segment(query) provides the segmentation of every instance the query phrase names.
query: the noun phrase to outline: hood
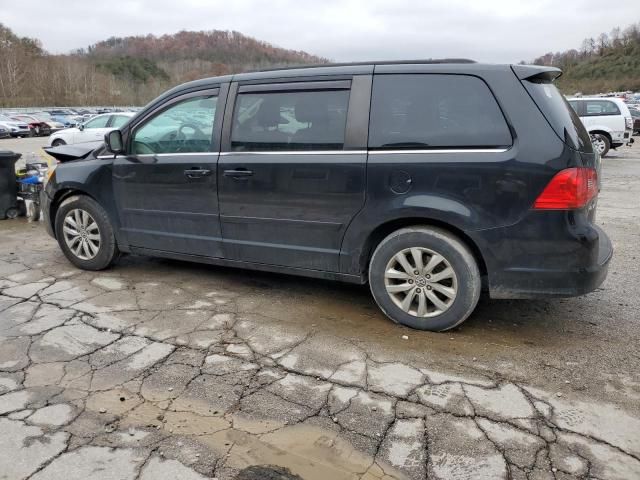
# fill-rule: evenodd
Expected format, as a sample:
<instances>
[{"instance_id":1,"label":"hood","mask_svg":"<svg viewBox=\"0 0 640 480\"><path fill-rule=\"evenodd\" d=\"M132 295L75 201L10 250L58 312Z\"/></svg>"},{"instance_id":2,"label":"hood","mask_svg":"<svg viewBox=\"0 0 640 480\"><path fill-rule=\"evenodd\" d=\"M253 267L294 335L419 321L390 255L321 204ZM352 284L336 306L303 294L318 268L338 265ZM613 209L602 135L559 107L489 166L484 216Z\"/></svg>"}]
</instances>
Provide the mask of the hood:
<instances>
[{"instance_id":1,"label":"hood","mask_svg":"<svg viewBox=\"0 0 640 480\"><path fill-rule=\"evenodd\" d=\"M90 156L90 154L96 149L91 147L67 145L56 147L44 147L43 150L48 154L57 160L62 163L74 160L84 159Z\"/></svg>"}]
</instances>

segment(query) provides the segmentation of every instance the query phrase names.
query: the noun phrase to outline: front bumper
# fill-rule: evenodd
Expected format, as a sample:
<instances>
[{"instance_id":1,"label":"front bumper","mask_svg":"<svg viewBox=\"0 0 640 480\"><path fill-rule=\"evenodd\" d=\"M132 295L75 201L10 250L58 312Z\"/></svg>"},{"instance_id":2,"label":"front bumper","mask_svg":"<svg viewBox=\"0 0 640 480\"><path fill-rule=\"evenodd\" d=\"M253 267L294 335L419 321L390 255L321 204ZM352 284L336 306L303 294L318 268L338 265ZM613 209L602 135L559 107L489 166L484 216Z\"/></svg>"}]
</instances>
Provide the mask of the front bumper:
<instances>
[{"instance_id":1,"label":"front bumper","mask_svg":"<svg viewBox=\"0 0 640 480\"><path fill-rule=\"evenodd\" d=\"M44 219L45 228L47 232L51 237L55 238L55 234L53 228L53 223L50 217L50 213L52 200L47 192L46 186L41 192L40 201L40 205L43 219Z\"/></svg>"},{"instance_id":2,"label":"front bumper","mask_svg":"<svg viewBox=\"0 0 640 480\"><path fill-rule=\"evenodd\" d=\"M10 133L11 136L15 138L19 137L30 136L31 132L30 129L22 129L20 130L12 130Z\"/></svg>"}]
</instances>

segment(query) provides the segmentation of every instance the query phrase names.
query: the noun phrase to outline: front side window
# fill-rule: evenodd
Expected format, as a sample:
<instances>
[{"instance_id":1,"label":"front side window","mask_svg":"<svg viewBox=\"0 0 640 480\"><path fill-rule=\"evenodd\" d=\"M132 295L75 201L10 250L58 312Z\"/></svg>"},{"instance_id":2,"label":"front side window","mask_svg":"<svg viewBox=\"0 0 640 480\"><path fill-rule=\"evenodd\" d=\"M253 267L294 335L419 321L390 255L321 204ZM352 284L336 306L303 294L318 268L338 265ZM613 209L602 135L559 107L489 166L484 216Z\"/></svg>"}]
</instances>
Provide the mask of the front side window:
<instances>
[{"instance_id":1,"label":"front side window","mask_svg":"<svg viewBox=\"0 0 640 480\"><path fill-rule=\"evenodd\" d=\"M398 75L394 74L374 76L369 134L369 149L419 149L442 148L490 148L511 146L512 138L504 117L493 95L485 83L477 77L461 75L424 74Z\"/></svg>"},{"instance_id":2,"label":"front side window","mask_svg":"<svg viewBox=\"0 0 640 480\"><path fill-rule=\"evenodd\" d=\"M133 138L133 154L182 153L190 153L207 152L211 150L212 142L212 136L217 100L217 96L202 96L186 99L175 104L148 120L135 130Z\"/></svg>"},{"instance_id":3,"label":"front side window","mask_svg":"<svg viewBox=\"0 0 640 480\"><path fill-rule=\"evenodd\" d=\"M617 115L621 115L620 111L617 105L613 102L606 100L590 100L586 102L586 116L594 116Z\"/></svg>"},{"instance_id":4,"label":"front side window","mask_svg":"<svg viewBox=\"0 0 640 480\"><path fill-rule=\"evenodd\" d=\"M110 117L109 115L102 115L104 116L97 117L85 123L84 126L85 129L104 128L107 126L108 121Z\"/></svg>"},{"instance_id":5,"label":"front side window","mask_svg":"<svg viewBox=\"0 0 640 480\"><path fill-rule=\"evenodd\" d=\"M324 91L303 91L240 93L236 101L232 129L231 148L235 151L278 150L343 150L349 95L349 90L326 90Z\"/></svg>"}]
</instances>

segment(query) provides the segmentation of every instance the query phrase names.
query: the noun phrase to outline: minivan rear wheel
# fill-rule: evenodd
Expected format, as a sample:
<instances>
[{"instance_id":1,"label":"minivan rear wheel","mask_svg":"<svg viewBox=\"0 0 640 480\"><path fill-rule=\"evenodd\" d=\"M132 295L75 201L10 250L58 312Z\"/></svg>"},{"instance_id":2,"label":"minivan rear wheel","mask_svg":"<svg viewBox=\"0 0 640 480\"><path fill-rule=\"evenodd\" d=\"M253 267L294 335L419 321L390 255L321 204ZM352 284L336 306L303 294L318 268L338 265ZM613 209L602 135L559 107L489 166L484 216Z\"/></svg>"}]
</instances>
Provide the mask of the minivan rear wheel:
<instances>
[{"instance_id":1,"label":"minivan rear wheel","mask_svg":"<svg viewBox=\"0 0 640 480\"><path fill-rule=\"evenodd\" d=\"M416 329L436 331L448 330L462 323L474 310L478 302L481 289L481 279L477 262L468 247L459 239L448 231L435 227L417 226L397 230L381 241L372 255L369 268L369 282L374 299L383 312L393 321Z\"/></svg>"},{"instance_id":2,"label":"minivan rear wheel","mask_svg":"<svg viewBox=\"0 0 640 480\"><path fill-rule=\"evenodd\" d=\"M602 134L592 134L592 141L593 145L600 155L602 157L606 156L606 155L610 149L610 143L609 139L606 135Z\"/></svg>"}]
</instances>

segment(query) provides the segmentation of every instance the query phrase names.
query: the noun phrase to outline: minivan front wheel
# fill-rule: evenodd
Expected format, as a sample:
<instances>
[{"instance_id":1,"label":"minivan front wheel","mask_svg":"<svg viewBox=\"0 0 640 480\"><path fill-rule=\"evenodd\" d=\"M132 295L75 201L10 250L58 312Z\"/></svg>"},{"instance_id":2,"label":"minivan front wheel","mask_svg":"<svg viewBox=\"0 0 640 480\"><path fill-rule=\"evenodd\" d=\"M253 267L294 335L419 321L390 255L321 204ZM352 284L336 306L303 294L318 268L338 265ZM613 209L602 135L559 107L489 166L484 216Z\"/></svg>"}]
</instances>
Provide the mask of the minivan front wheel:
<instances>
[{"instance_id":1,"label":"minivan front wheel","mask_svg":"<svg viewBox=\"0 0 640 480\"><path fill-rule=\"evenodd\" d=\"M436 331L444 331L459 325L473 312L479 299L481 287L480 273L474 257L465 244L452 234L442 229L424 226L404 228L394 232L382 240L372 255L369 268L369 283L374 298L383 312L393 321L416 329Z\"/></svg>"},{"instance_id":2,"label":"minivan front wheel","mask_svg":"<svg viewBox=\"0 0 640 480\"><path fill-rule=\"evenodd\" d=\"M89 197L82 195L73 195L62 202L56 214L55 223L56 238L64 254L73 264L82 269L89 270L101 270L107 268L115 260L119 253L116 244L113 228L106 212L96 201Z\"/></svg>"}]
</instances>

